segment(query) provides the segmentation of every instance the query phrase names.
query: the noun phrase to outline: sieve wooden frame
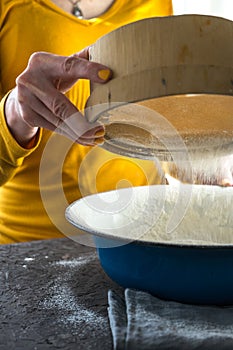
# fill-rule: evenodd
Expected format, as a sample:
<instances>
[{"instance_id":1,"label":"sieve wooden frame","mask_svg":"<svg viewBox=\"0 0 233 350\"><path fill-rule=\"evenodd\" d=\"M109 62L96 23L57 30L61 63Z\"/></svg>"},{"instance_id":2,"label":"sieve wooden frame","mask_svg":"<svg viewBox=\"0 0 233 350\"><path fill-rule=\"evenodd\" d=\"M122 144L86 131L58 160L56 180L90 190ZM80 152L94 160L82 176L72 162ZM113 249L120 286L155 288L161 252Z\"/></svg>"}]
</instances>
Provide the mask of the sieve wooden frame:
<instances>
[{"instance_id":1,"label":"sieve wooden frame","mask_svg":"<svg viewBox=\"0 0 233 350\"><path fill-rule=\"evenodd\" d=\"M179 15L181 16L160 17L145 19L122 27L100 38L90 49L91 60L101 63L110 67L114 73L113 79L105 84L91 84L91 94L87 102L85 114L89 121L93 122L106 116L107 111L107 123L111 122L111 111L121 105L165 97L190 94L206 94L215 95L221 100L221 95L233 97L233 21L218 17L201 15ZM102 147L118 152L116 141L110 145L108 139ZM152 151L148 150L148 157L146 157L146 149L141 158L149 158ZM126 139L125 149L128 148ZM202 130L200 124L200 135ZM139 122L138 126L143 127ZM135 122L137 126L137 116ZM136 156L140 158L140 153ZM229 145L229 136L227 141ZM130 151L126 154L130 155Z\"/></svg>"}]
</instances>

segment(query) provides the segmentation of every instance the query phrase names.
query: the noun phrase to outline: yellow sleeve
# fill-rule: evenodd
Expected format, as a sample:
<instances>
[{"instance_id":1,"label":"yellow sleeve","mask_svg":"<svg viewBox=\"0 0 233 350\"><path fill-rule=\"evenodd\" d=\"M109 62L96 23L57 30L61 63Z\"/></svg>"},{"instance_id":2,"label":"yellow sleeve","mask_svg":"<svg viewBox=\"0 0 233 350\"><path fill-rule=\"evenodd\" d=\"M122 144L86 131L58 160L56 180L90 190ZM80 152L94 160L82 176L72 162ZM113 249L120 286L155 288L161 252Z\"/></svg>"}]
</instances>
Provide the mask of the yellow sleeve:
<instances>
[{"instance_id":1,"label":"yellow sleeve","mask_svg":"<svg viewBox=\"0 0 233 350\"><path fill-rule=\"evenodd\" d=\"M1 186L14 176L16 169L21 166L25 157L32 153L38 146L40 142L42 133L40 129L38 137L36 144L33 148L29 149L25 149L20 146L13 137L10 132L8 128L5 120L4 109L4 105L8 94L0 101L0 186Z\"/></svg>"}]
</instances>

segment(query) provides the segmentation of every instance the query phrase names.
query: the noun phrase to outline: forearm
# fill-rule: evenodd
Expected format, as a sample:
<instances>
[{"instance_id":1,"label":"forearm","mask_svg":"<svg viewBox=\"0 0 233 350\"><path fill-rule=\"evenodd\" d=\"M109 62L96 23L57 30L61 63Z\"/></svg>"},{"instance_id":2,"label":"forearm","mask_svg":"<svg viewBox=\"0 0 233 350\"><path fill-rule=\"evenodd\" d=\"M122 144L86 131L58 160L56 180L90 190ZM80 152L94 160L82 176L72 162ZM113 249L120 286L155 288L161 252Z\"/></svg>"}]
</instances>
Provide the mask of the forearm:
<instances>
[{"instance_id":1,"label":"forearm","mask_svg":"<svg viewBox=\"0 0 233 350\"><path fill-rule=\"evenodd\" d=\"M19 145L24 148L27 149L33 148L36 144L37 138L38 127L32 127L26 123L23 118L18 117L20 116L18 109L19 108L16 102L18 100L14 97L17 93L17 89L14 89L8 96L5 102L4 108L4 112L6 123L12 135Z\"/></svg>"},{"instance_id":2,"label":"forearm","mask_svg":"<svg viewBox=\"0 0 233 350\"><path fill-rule=\"evenodd\" d=\"M18 168L22 165L24 158L30 154L38 145L40 141L41 135L41 130L36 135L36 144L30 150L23 147L18 143L12 135L8 127L5 117L5 104L7 96L5 96L0 102L0 187L13 177Z\"/></svg>"}]
</instances>

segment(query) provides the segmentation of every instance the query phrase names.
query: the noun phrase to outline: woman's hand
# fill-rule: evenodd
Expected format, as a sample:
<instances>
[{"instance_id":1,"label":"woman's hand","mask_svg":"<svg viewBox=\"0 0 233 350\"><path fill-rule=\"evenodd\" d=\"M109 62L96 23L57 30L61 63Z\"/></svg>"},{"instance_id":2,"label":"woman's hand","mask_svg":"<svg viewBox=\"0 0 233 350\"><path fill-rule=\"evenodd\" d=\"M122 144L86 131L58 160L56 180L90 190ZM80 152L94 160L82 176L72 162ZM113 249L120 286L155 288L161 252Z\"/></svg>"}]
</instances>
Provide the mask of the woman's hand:
<instances>
[{"instance_id":1,"label":"woman's hand","mask_svg":"<svg viewBox=\"0 0 233 350\"><path fill-rule=\"evenodd\" d=\"M97 63L88 61L88 48L78 53L68 57L55 55L43 52L34 53L30 58L26 69L16 80L16 86L9 95L6 101L5 108L6 121L11 132L17 141L22 147L29 148L34 144L38 128L45 128L66 136L74 141L83 145L94 145L103 142L104 128L101 124L97 123L90 124L64 94L80 78L88 79L94 82L100 83L104 83L110 79L112 74L109 68Z\"/></svg>"}]
</instances>

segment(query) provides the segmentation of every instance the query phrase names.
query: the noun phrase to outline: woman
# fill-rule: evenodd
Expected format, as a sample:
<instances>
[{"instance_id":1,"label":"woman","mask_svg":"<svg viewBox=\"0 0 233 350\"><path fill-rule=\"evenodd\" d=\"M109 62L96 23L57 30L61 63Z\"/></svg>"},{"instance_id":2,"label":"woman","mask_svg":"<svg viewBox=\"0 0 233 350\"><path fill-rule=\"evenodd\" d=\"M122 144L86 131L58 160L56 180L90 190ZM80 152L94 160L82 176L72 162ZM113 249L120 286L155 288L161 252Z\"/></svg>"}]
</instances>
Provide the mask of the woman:
<instances>
[{"instance_id":1,"label":"woman","mask_svg":"<svg viewBox=\"0 0 233 350\"><path fill-rule=\"evenodd\" d=\"M0 92L1 97L0 114L0 243L10 243L38 239L61 237L65 235L76 237L77 231L64 219L64 212L67 205L82 196L92 193L114 189L118 187L144 185L157 183L161 180L153 162L128 159L111 154L93 145L99 145L103 140L104 130L100 124L89 125L79 112L83 110L89 94L89 79L99 83L104 83L111 78L111 71L106 67L88 61L88 49L82 50L92 44L101 36L125 24L149 17L172 15L172 0L82 0L78 1L64 0L2 0L0 4L0 67L1 71Z\"/></svg>"}]
</instances>

